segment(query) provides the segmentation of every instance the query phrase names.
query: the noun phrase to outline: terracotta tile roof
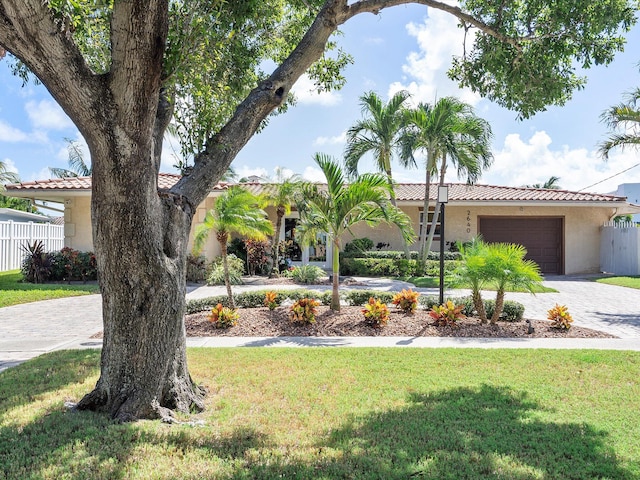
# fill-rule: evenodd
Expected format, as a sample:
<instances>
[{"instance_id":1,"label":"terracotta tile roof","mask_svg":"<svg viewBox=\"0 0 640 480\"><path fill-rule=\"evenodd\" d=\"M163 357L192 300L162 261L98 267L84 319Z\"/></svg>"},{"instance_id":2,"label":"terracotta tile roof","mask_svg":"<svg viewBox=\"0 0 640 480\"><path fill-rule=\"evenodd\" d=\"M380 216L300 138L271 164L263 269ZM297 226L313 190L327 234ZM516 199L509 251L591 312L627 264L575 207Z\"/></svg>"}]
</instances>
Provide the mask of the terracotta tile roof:
<instances>
[{"instance_id":1,"label":"terracotta tile roof","mask_svg":"<svg viewBox=\"0 0 640 480\"><path fill-rule=\"evenodd\" d=\"M612 195L562 190L485 185L449 184L449 202L480 201L494 202L498 201L513 202L534 202L538 201L547 202L561 201L566 202L624 202L626 197ZM409 201L424 201L424 184L416 184L402 183L396 185L396 195L398 200ZM431 184L429 195L430 199L435 200L437 196L437 184Z\"/></svg>"},{"instance_id":2,"label":"terracotta tile roof","mask_svg":"<svg viewBox=\"0 0 640 480\"><path fill-rule=\"evenodd\" d=\"M6 189L10 191L29 190L91 190L91 176L79 177L59 178L26 182L15 184L7 185ZM171 188L178 180L181 175L166 173L160 173L158 181L161 189Z\"/></svg>"},{"instance_id":3,"label":"terracotta tile roof","mask_svg":"<svg viewBox=\"0 0 640 480\"><path fill-rule=\"evenodd\" d=\"M580 202L625 202L627 197L604 194L558 190L486 185L449 184L449 202L456 202L476 201L481 202ZM89 191L91 187L91 177L68 178L43 180L7 185L7 191L31 191L35 190L43 192L64 191ZM396 196L399 201L424 201L424 183L398 183L396 187ZM181 175L166 173L160 173L159 178L159 187L163 189L171 188L179 179ZM256 195L269 187L269 183L249 182L240 184ZM437 196L437 184L431 184L430 189L430 199L435 200ZM227 189L229 184L220 182L212 191L219 191Z\"/></svg>"}]
</instances>

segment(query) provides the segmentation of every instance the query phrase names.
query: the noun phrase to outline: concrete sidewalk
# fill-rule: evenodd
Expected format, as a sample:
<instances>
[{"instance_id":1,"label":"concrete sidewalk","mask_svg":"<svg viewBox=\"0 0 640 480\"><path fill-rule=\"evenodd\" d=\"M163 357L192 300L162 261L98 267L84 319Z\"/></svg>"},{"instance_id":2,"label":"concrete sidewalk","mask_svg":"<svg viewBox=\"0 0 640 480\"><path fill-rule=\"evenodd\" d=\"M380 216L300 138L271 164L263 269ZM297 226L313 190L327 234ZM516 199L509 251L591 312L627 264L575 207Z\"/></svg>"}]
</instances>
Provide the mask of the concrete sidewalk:
<instances>
[{"instance_id":1,"label":"concrete sidewalk","mask_svg":"<svg viewBox=\"0 0 640 480\"><path fill-rule=\"evenodd\" d=\"M506 298L524 303L526 318L546 319L546 311L556 303L567 305L575 320L574 324L607 332L620 337L616 339L481 339L419 337L415 338L383 337L306 337L244 338L232 337L188 338L188 346L215 347L248 346L301 347L318 346L373 347L460 348L582 348L640 350L640 290L600 284L576 277L553 277L545 280L544 284L560 292L534 295L519 293L508 293ZM71 348L99 348L102 341L89 338L102 329L100 295L88 295L0 308L0 371L46 352ZM358 279L367 286L346 286L341 288L363 288L395 291L413 286L404 282L386 279ZM201 298L225 293L224 287L191 286L188 290L187 298ZM256 285L234 286L235 292L272 288L300 288L296 285L275 286ZM447 296L462 296L469 293L463 290L445 291ZM421 293L437 295L437 289L417 288ZM319 290L329 289L327 285L308 287ZM486 292L485 298L493 298L496 292Z\"/></svg>"}]
</instances>

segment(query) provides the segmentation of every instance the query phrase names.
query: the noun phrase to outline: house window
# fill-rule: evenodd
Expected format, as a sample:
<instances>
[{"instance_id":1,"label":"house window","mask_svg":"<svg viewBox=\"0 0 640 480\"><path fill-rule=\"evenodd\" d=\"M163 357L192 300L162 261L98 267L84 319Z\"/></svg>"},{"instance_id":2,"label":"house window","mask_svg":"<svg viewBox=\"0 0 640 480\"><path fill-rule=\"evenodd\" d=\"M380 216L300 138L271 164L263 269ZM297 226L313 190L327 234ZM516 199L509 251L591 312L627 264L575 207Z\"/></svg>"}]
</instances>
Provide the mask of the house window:
<instances>
[{"instance_id":1,"label":"house window","mask_svg":"<svg viewBox=\"0 0 640 480\"><path fill-rule=\"evenodd\" d=\"M432 224L435 210L434 206L429 207L428 220L426 227L427 228L426 232L428 236L428 234ZM424 211L422 208L419 214L419 232L418 234L421 238L422 234L422 230L424 223ZM439 217L435 230L434 239L439 239L441 226L440 223L440 219Z\"/></svg>"}]
</instances>

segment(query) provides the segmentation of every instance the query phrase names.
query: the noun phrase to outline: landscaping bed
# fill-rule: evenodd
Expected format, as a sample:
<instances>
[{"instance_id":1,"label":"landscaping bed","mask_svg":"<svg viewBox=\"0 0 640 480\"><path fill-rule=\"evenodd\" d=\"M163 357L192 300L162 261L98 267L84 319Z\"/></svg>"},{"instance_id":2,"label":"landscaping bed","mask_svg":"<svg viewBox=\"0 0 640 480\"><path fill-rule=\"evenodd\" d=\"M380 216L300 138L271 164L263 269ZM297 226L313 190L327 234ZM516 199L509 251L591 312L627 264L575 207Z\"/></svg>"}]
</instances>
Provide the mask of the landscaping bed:
<instances>
[{"instance_id":1,"label":"landscaping bed","mask_svg":"<svg viewBox=\"0 0 640 480\"><path fill-rule=\"evenodd\" d=\"M455 327L441 327L433 325L433 321L426 310L417 310L412 316L392 310L387 326L377 328L367 324L362 313L362 307L344 305L339 313L333 312L326 306L319 306L315 324L304 324L292 322L289 317L289 308L282 306L271 311L266 308L242 308L238 310L240 317L237 325L229 328L216 328L208 319L208 312L201 312L190 314L185 317L187 336L236 336L259 337L284 336L413 336L499 338L615 338L615 336L595 330L573 326L568 331L551 327L551 322L539 320L530 320L535 330L534 334L527 334L528 326L525 320L513 322L500 322L496 325L482 324L475 318L467 318L458 321Z\"/></svg>"}]
</instances>

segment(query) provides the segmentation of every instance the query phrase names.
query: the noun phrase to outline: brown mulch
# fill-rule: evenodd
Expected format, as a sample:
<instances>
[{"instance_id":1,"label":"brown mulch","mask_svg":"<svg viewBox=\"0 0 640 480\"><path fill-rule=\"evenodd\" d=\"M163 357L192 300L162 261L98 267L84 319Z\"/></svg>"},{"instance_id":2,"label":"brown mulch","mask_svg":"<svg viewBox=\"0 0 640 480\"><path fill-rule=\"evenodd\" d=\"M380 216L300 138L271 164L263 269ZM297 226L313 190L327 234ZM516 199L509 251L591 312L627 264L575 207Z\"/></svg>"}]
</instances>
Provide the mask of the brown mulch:
<instances>
[{"instance_id":1,"label":"brown mulch","mask_svg":"<svg viewBox=\"0 0 640 480\"><path fill-rule=\"evenodd\" d=\"M315 324L296 324L289 319L289 307L279 307L272 312L265 308L239 308L240 318L236 326L226 329L216 329L208 319L208 311L185 316L187 336L235 336L258 337L287 336L412 336L503 338L615 338L615 336L595 330L574 326L567 331L550 327L552 322L537 320L530 320L536 332L527 334L528 325L525 320L518 322L500 322L496 325L482 324L476 318L469 318L458 321L456 327L440 327L433 325L433 320L425 310L418 310L413 316L391 310L388 324L380 329L366 324L360 307L343 306L339 313L332 312L327 306L319 306Z\"/></svg>"}]
</instances>

